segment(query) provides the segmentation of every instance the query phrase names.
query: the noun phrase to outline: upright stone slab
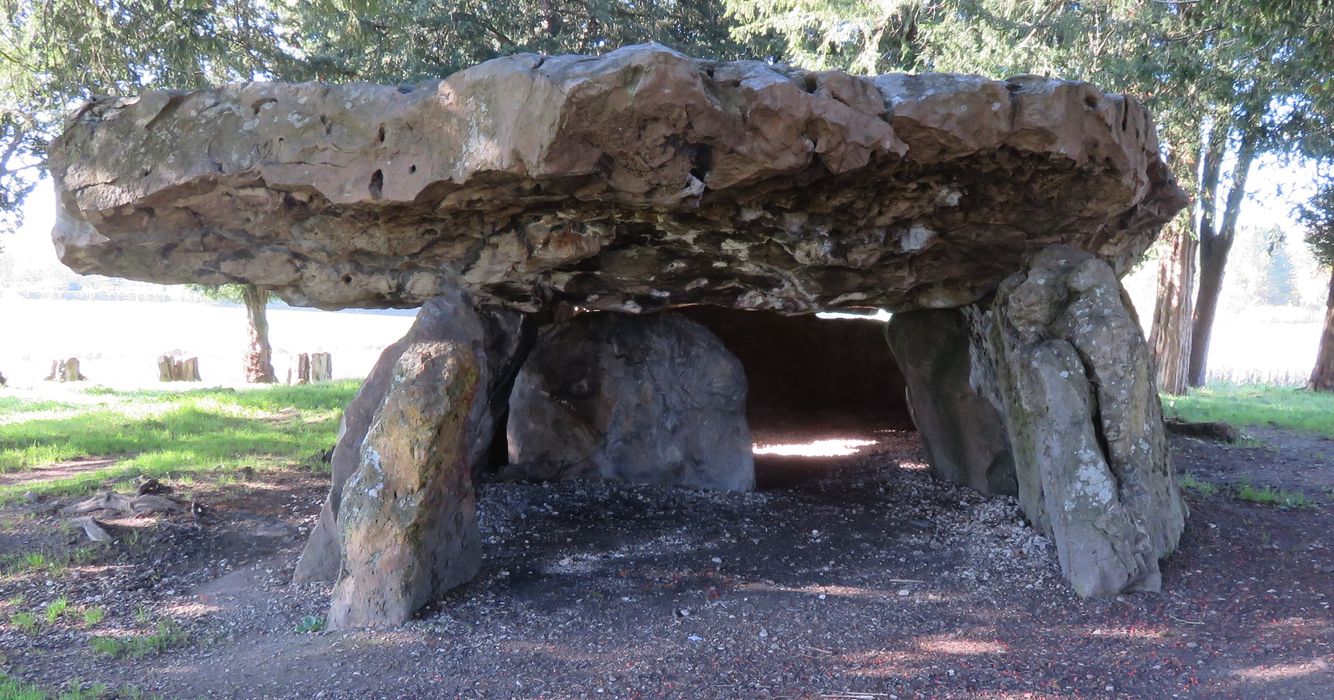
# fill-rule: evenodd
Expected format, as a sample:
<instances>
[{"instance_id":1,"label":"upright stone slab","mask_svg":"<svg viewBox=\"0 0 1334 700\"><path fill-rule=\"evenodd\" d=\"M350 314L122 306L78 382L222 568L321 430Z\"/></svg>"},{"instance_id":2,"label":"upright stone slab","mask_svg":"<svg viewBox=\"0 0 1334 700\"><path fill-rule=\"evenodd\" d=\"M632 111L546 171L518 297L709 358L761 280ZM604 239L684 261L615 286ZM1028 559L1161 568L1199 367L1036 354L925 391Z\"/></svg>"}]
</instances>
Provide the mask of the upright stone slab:
<instances>
[{"instance_id":1,"label":"upright stone slab","mask_svg":"<svg viewBox=\"0 0 1334 700\"><path fill-rule=\"evenodd\" d=\"M921 439L932 474L938 478L970 487L987 494L1015 495L1017 491L1013 458L1002 414L992 399L995 394L994 380L981 364L986 358L976 358L969 323L964 312L957 309L944 309L896 313L885 327L885 336L907 384L908 404Z\"/></svg>"},{"instance_id":2,"label":"upright stone slab","mask_svg":"<svg viewBox=\"0 0 1334 700\"><path fill-rule=\"evenodd\" d=\"M1020 501L1030 521L1053 538L1064 575L1080 596L1112 595L1129 590L1160 590L1159 559L1174 551L1187 516L1168 455L1161 410L1147 348L1134 313L1109 265L1084 251L1057 245L1038 254L1026 270L1003 281L990 316L990 336L1010 441L1014 449Z\"/></svg>"},{"instance_id":3,"label":"upright stone slab","mask_svg":"<svg viewBox=\"0 0 1334 700\"><path fill-rule=\"evenodd\" d=\"M555 479L587 476L651 484L723 490L749 490L755 485L750 433L745 413L746 381L741 363L705 327L669 312L640 317L610 312L581 314L554 327L539 340L517 377L511 397L508 433L511 466L501 473L512 478Z\"/></svg>"},{"instance_id":4,"label":"upright stone slab","mask_svg":"<svg viewBox=\"0 0 1334 700\"><path fill-rule=\"evenodd\" d=\"M468 294L456 292L435 298L423 305L408 333L384 350L355 396L345 409L331 459L331 491L294 571L295 582L334 581L338 575L342 552L336 522L344 483L360 463L363 440L376 411L384 399L394 369L405 349L415 343L442 341L464 341L483 360L487 370L486 398L491 424L469 449L474 473L484 466L488 441L504 411L516 364L522 353L523 320L518 313L493 308L476 311Z\"/></svg>"},{"instance_id":5,"label":"upright stone slab","mask_svg":"<svg viewBox=\"0 0 1334 700\"><path fill-rule=\"evenodd\" d=\"M485 399L487 380L484 359L464 340L409 343L397 361L383 401L363 442L359 466L344 486L337 521L343 552L343 573L335 588L328 621L333 628L401 624L434 598L474 577L480 568L481 555L472 478L473 446L481 435L490 436L490 418Z\"/></svg>"}]
</instances>

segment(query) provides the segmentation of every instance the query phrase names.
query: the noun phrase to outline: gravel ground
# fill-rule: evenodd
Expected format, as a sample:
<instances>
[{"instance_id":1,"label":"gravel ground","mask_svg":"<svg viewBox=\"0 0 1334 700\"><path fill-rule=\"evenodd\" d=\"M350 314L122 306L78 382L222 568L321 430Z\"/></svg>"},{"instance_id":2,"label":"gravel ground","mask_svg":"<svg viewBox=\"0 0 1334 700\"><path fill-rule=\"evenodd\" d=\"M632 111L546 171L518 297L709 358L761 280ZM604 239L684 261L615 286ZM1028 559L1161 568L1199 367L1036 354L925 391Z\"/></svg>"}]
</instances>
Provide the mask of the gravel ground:
<instances>
[{"instance_id":1,"label":"gravel ground","mask_svg":"<svg viewBox=\"0 0 1334 700\"><path fill-rule=\"evenodd\" d=\"M486 557L481 575L399 630L298 633L301 619L324 614L330 587L287 584L305 532L316 517L326 484L303 475L195 495L210 506L199 519L112 521L116 542L78 564L0 577L0 646L11 675L54 689L74 679L165 698L450 698L454 697L807 698L1334 697L1331 613L1334 573L1329 503L1292 511L1240 502L1223 493L1189 497L1193 515L1180 551L1164 564L1164 592L1082 602L1063 584L1050 543L1026 526L1013 499L989 499L929 478L912 433L879 432L876 444L850 457L766 458L759 467L775 475L759 493L710 493L596 482L482 484L479 512ZM67 547L78 538L53 526L49 503L0 510L0 543L10 552ZM92 635L147 635L168 619L183 632L165 652L114 660L89 648ZM93 625L71 613L26 632L13 622L15 612L41 609L63 595L72 609L105 608L105 619ZM1182 471L1220 470L1232 448L1210 449L1210 465L1190 463L1192 450L1178 450Z\"/></svg>"}]
</instances>

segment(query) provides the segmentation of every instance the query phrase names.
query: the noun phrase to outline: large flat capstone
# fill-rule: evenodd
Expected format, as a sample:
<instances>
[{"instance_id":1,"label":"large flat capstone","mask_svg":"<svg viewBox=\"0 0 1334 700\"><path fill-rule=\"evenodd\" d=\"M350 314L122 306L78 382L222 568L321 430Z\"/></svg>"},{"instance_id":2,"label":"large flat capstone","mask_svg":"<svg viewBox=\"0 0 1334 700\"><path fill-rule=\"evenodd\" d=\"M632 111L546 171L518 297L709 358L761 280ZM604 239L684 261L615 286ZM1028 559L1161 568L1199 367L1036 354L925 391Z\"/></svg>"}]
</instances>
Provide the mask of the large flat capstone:
<instances>
[{"instance_id":1,"label":"large flat capstone","mask_svg":"<svg viewBox=\"0 0 1334 700\"><path fill-rule=\"evenodd\" d=\"M274 291L291 303L329 308L417 306L448 288L454 272L477 301L532 310L561 299L589 308L638 312L691 302L793 313L856 306L905 309L961 306L982 298L1043 247L1065 243L1093 253L1123 272L1185 201L1160 157L1150 118L1135 99L1103 93L1088 84L1028 77L1000 81L946 74L854 77L838 72L814 73L756 62L711 63L651 45L624 48L601 57L520 55L497 59L439 80L410 87L254 82L192 92L149 92L137 97L100 99L82 107L50 149L50 165L60 200L54 239L62 261L77 271L169 283L250 282Z\"/></svg>"}]
</instances>

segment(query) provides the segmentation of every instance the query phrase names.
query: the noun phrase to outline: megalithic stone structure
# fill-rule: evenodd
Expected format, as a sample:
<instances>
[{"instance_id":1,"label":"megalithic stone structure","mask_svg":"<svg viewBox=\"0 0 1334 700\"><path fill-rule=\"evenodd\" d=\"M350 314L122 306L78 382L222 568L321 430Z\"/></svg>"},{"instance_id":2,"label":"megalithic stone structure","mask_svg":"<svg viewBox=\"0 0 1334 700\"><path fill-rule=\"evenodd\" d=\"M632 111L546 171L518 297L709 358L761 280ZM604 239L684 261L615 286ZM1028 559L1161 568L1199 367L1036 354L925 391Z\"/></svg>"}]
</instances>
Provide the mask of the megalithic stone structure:
<instances>
[{"instance_id":1,"label":"megalithic stone structure","mask_svg":"<svg viewBox=\"0 0 1334 700\"><path fill-rule=\"evenodd\" d=\"M634 46L596 57L516 55L413 86L247 83L206 90L99 99L80 108L49 152L59 200L54 242L62 261L78 271L163 282L250 282L295 304L328 308L420 306L444 295L453 313L550 315L557 306L643 315L694 303L795 314L873 306L904 314L945 310L954 354L937 367L909 336L897 345L917 416L932 409L941 427L958 417L932 376L972 393L968 410L991 420L989 437L963 451L948 449L924 427L936 473L992 492L1017 491L1035 525L1051 533L1074 589L1088 595L1156 586L1156 561L1174 547L1183 513L1161 445L1160 418L1138 331L1120 297L1118 280L1186 201L1160 155L1151 119L1138 102L1085 84L1027 76L1004 81L940 74L860 77L747 62L703 62L658 46ZM348 475L373 463L365 448L375 415L400 410L405 396L432 393L382 388L434 386L439 400L465 385L463 367L487 368L484 399L493 426L466 434L445 431L453 411L422 412L456 442L489 436L509 405L506 392L526 343L447 340L448 352L405 354L409 341L387 354L348 411L344 455L356 467L335 470L334 496ZM342 526L333 494L318 535L324 577L331 557L347 576L346 544L358 537ZM394 622L420 601L415 594L381 607L393 614L341 616L349 624ZM392 464L437 485L445 466ZM1062 288L1058 298L1039 298L1036 279ZM1056 416L1051 404L1094 411ZM1086 437L1079 450L1050 440ZM606 454L593 438L585 453Z\"/></svg>"}]
</instances>

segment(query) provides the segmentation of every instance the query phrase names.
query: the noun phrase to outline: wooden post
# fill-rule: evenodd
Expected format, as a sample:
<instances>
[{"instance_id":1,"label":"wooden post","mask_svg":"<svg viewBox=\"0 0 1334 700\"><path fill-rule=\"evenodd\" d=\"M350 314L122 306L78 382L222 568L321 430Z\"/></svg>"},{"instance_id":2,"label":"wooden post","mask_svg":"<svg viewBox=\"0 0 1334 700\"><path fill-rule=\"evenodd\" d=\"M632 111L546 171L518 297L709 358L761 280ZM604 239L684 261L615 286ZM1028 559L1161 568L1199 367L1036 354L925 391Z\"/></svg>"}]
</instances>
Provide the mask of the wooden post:
<instances>
[{"instance_id":1,"label":"wooden post","mask_svg":"<svg viewBox=\"0 0 1334 700\"><path fill-rule=\"evenodd\" d=\"M332 369L331 354L326 352L319 352L315 353L301 353L297 355L296 384L304 384L331 381L332 377Z\"/></svg>"},{"instance_id":2,"label":"wooden post","mask_svg":"<svg viewBox=\"0 0 1334 700\"><path fill-rule=\"evenodd\" d=\"M326 352L320 353L312 353L310 360L310 380L313 382L326 382L332 380L332 369L331 354Z\"/></svg>"},{"instance_id":3,"label":"wooden post","mask_svg":"<svg viewBox=\"0 0 1334 700\"><path fill-rule=\"evenodd\" d=\"M297 385L303 385L309 383L310 379L310 361L308 353L300 353L297 357Z\"/></svg>"},{"instance_id":4,"label":"wooden post","mask_svg":"<svg viewBox=\"0 0 1334 700\"><path fill-rule=\"evenodd\" d=\"M194 357L179 359L171 355L163 355L158 358L159 380L164 382L173 381L200 381L198 358Z\"/></svg>"},{"instance_id":5,"label":"wooden post","mask_svg":"<svg viewBox=\"0 0 1334 700\"><path fill-rule=\"evenodd\" d=\"M87 379L80 371L80 363L77 358L71 357L64 361L60 368L61 372L60 381L65 382L71 382L82 381Z\"/></svg>"}]
</instances>

